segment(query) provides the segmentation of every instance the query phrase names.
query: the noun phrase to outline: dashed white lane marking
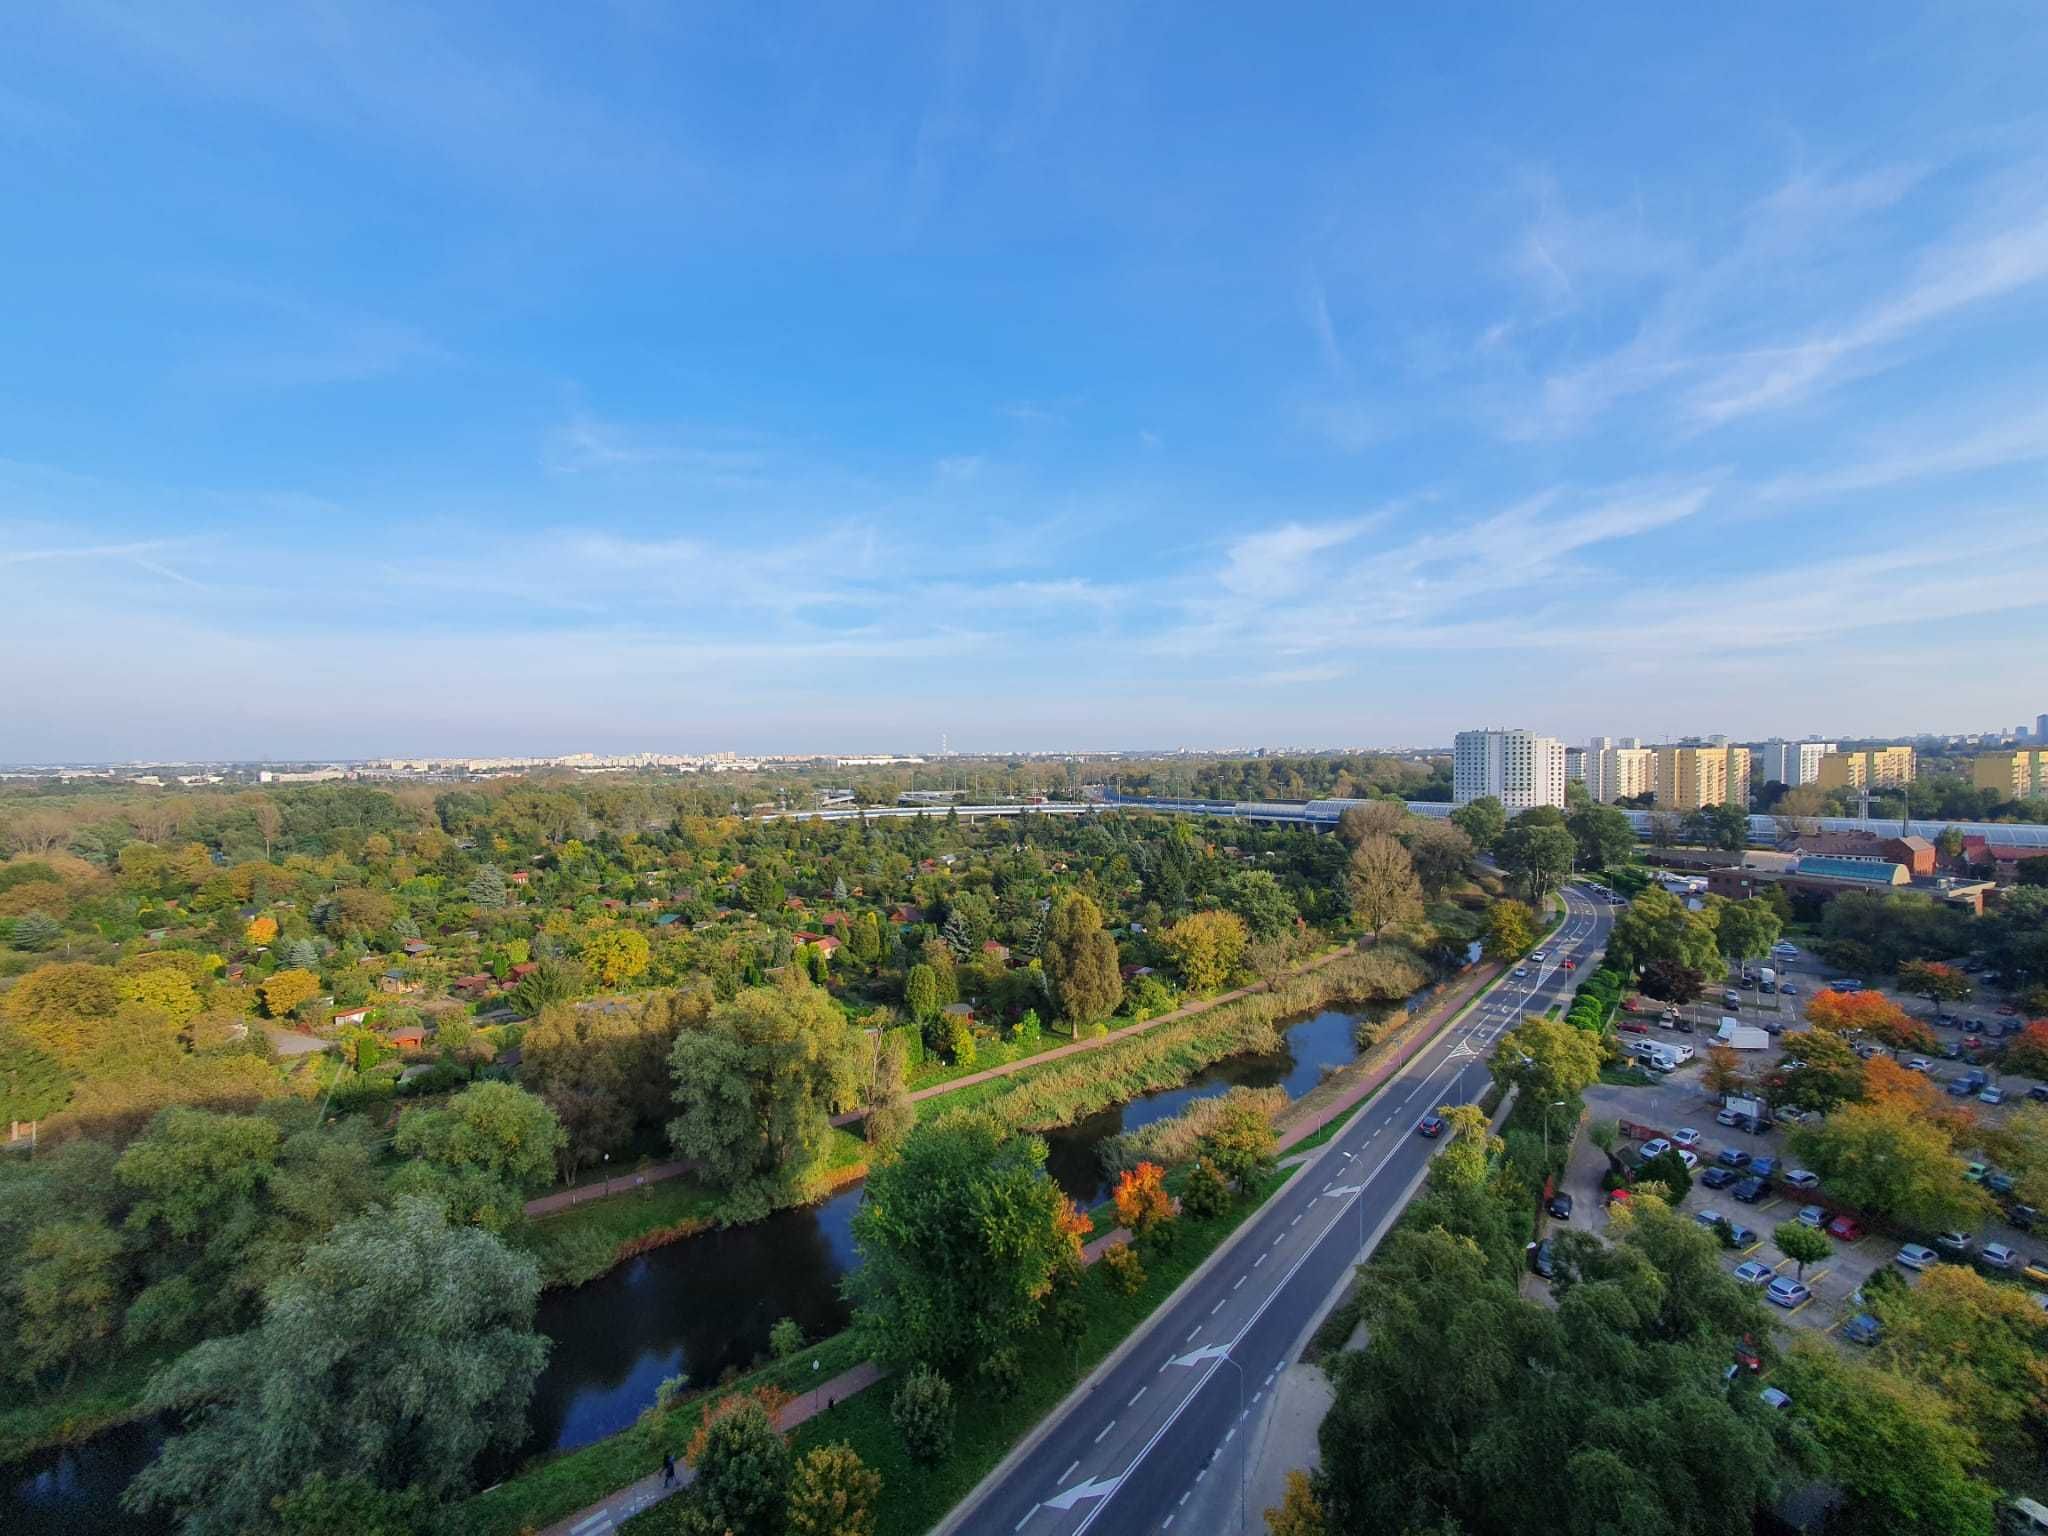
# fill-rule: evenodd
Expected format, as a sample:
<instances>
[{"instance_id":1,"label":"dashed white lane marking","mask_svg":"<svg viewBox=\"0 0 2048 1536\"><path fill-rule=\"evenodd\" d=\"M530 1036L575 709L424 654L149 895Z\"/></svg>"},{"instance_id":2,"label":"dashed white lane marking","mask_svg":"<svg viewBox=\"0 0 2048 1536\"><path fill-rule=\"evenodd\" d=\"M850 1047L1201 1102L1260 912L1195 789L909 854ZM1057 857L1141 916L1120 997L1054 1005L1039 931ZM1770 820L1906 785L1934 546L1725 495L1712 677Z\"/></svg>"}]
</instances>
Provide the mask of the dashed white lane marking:
<instances>
[{"instance_id":1,"label":"dashed white lane marking","mask_svg":"<svg viewBox=\"0 0 2048 1536\"><path fill-rule=\"evenodd\" d=\"M1035 1505L1013 1526L1013 1531L1020 1532L1024 1526L1036 1512L1039 1505Z\"/></svg>"},{"instance_id":2,"label":"dashed white lane marking","mask_svg":"<svg viewBox=\"0 0 2048 1536\"><path fill-rule=\"evenodd\" d=\"M1213 1308L1212 1306L1211 1317L1222 1308L1225 1303L1223 1299L1220 1299Z\"/></svg>"},{"instance_id":3,"label":"dashed white lane marking","mask_svg":"<svg viewBox=\"0 0 2048 1536\"><path fill-rule=\"evenodd\" d=\"M1135 1405L1148 1389L1142 1386L1127 1402L1127 1409Z\"/></svg>"},{"instance_id":4,"label":"dashed white lane marking","mask_svg":"<svg viewBox=\"0 0 2048 1536\"><path fill-rule=\"evenodd\" d=\"M1269 1255L1265 1254L1261 1254L1254 1262L1253 1268L1257 1267L1264 1262L1264 1259Z\"/></svg>"},{"instance_id":5,"label":"dashed white lane marking","mask_svg":"<svg viewBox=\"0 0 2048 1536\"><path fill-rule=\"evenodd\" d=\"M1191 1497L1192 1489L1185 1491L1178 1502L1177 1507L1184 1506L1189 1497Z\"/></svg>"},{"instance_id":6,"label":"dashed white lane marking","mask_svg":"<svg viewBox=\"0 0 2048 1536\"><path fill-rule=\"evenodd\" d=\"M1068 1478L1070 1478L1079 1465L1078 1458L1061 1474L1056 1486L1063 1485Z\"/></svg>"},{"instance_id":7,"label":"dashed white lane marking","mask_svg":"<svg viewBox=\"0 0 2048 1536\"><path fill-rule=\"evenodd\" d=\"M1263 1395L1263 1388L1258 1391L1255 1391L1251 1400L1252 1405L1256 1405L1261 1399Z\"/></svg>"},{"instance_id":8,"label":"dashed white lane marking","mask_svg":"<svg viewBox=\"0 0 2048 1536\"><path fill-rule=\"evenodd\" d=\"M1233 1425L1227 1433L1223 1444L1227 1445L1234 1437L1237 1425Z\"/></svg>"},{"instance_id":9,"label":"dashed white lane marking","mask_svg":"<svg viewBox=\"0 0 2048 1536\"><path fill-rule=\"evenodd\" d=\"M1118 1420L1112 1419L1103 1428L1095 1438L1095 1443L1099 1444L1115 1427Z\"/></svg>"},{"instance_id":10,"label":"dashed white lane marking","mask_svg":"<svg viewBox=\"0 0 2048 1536\"><path fill-rule=\"evenodd\" d=\"M1231 1289L1235 1290L1241 1287L1245 1282L1247 1276L1239 1276Z\"/></svg>"},{"instance_id":11,"label":"dashed white lane marking","mask_svg":"<svg viewBox=\"0 0 2048 1536\"><path fill-rule=\"evenodd\" d=\"M1192 1341L1200 1331L1200 1324L1192 1328L1186 1336L1184 1342Z\"/></svg>"}]
</instances>

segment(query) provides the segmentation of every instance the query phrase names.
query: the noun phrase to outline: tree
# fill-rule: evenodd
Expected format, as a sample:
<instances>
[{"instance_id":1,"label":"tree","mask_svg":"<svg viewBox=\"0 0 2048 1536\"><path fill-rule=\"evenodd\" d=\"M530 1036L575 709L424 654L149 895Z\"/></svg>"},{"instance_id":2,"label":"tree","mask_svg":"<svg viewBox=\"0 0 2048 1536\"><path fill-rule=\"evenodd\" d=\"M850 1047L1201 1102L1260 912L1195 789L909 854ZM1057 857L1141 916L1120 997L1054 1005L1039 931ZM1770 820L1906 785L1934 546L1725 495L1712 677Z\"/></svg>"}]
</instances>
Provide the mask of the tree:
<instances>
[{"instance_id":1,"label":"tree","mask_svg":"<svg viewBox=\"0 0 2048 1536\"><path fill-rule=\"evenodd\" d=\"M1481 1189L1498 1162L1504 1146L1502 1139L1491 1134L1488 1115L1476 1104L1441 1106L1438 1112L1446 1122L1446 1144L1429 1163L1429 1188L1439 1193Z\"/></svg>"},{"instance_id":2,"label":"tree","mask_svg":"<svg viewBox=\"0 0 2048 1536\"><path fill-rule=\"evenodd\" d=\"M802 1350L806 1342L801 1325L792 1318L784 1317L774 1324L769 1331L769 1343L771 1351L777 1360L788 1359Z\"/></svg>"},{"instance_id":3,"label":"tree","mask_svg":"<svg viewBox=\"0 0 2048 1536\"><path fill-rule=\"evenodd\" d=\"M1184 1176L1181 1199L1183 1210L1196 1220L1206 1220L1222 1214L1229 1208L1232 1198L1231 1185L1211 1158L1200 1155Z\"/></svg>"},{"instance_id":4,"label":"tree","mask_svg":"<svg viewBox=\"0 0 2048 1536\"><path fill-rule=\"evenodd\" d=\"M1519 879L1532 904L1540 908L1549 895L1562 886L1571 874L1577 846L1571 834L1563 826L1527 822L1525 812L1500 837L1495 853L1502 868Z\"/></svg>"},{"instance_id":5,"label":"tree","mask_svg":"<svg viewBox=\"0 0 2048 1536\"><path fill-rule=\"evenodd\" d=\"M1084 894L1069 891L1054 901L1043 954L1044 969L1062 1016L1075 1028L1108 1017L1120 1003L1123 991L1115 940L1103 930L1101 909Z\"/></svg>"},{"instance_id":6,"label":"tree","mask_svg":"<svg viewBox=\"0 0 2048 1536\"><path fill-rule=\"evenodd\" d=\"M298 1488L274 1501L277 1536L328 1536L345 1530L355 1536L440 1536L445 1524L442 1512L425 1490L414 1487L396 1492L375 1487L360 1476L333 1478L317 1472Z\"/></svg>"},{"instance_id":7,"label":"tree","mask_svg":"<svg viewBox=\"0 0 2048 1536\"><path fill-rule=\"evenodd\" d=\"M1299 917L1295 904L1272 874L1262 869L1236 872L1225 882L1222 895L1225 908L1242 919L1253 941L1264 941L1276 938L1293 927Z\"/></svg>"},{"instance_id":8,"label":"tree","mask_svg":"<svg viewBox=\"0 0 2048 1536\"><path fill-rule=\"evenodd\" d=\"M1818 1029L1787 1038L1784 1058L1777 1069L1765 1076L1764 1086L1773 1104L1826 1114L1842 1104L1859 1100L1863 1095L1863 1063L1841 1037Z\"/></svg>"},{"instance_id":9,"label":"tree","mask_svg":"<svg viewBox=\"0 0 2048 1536\"><path fill-rule=\"evenodd\" d=\"M79 1018L111 1018L122 1001L114 971L105 967L80 963L43 964L22 977L10 991L0 997L0 1013L32 1039L42 1039L47 1028Z\"/></svg>"},{"instance_id":10,"label":"tree","mask_svg":"<svg viewBox=\"0 0 2048 1536\"><path fill-rule=\"evenodd\" d=\"M289 1018L299 1007L321 994L319 977L309 970L295 968L278 971L261 983L258 988L266 1014L273 1019Z\"/></svg>"},{"instance_id":11,"label":"tree","mask_svg":"<svg viewBox=\"0 0 2048 1536\"><path fill-rule=\"evenodd\" d=\"M1461 827L1450 821L1417 818L1413 829L1404 838L1416 876L1427 896L1436 897L1466 877L1475 853L1473 841Z\"/></svg>"},{"instance_id":12,"label":"tree","mask_svg":"<svg viewBox=\"0 0 2048 1536\"><path fill-rule=\"evenodd\" d=\"M607 927L585 938L580 957L596 975L601 984L608 987L621 987L647 970L651 953L647 938L635 928Z\"/></svg>"},{"instance_id":13,"label":"tree","mask_svg":"<svg viewBox=\"0 0 2048 1536\"><path fill-rule=\"evenodd\" d=\"M473 1170L521 1189L541 1188L553 1178L556 1153L567 1142L554 1111L535 1094L506 1082L481 1082L468 1087L443 1109L415 1110L402 1117L393 1144L401 1155L419 1157L455 1170Z\"/></svg>"},{"instance_id":14,"label":"tree","mask_svg":"<svg viewBox=\"0 0 2048 1536\"><path fill-rule=\"evenodd\" d=\"M2048 1020L2033 1020L2024 1025L2018 1035L2011 1038L2005 1046L2001 1065L2006 1072L2041 1080L2048 1080Z\"/></svg>"},{"instance_id":15,"label":"tree","mask_svg":"<svg viewBox=\"0 0 2048 1536\"><path fill-rule=\"evenodd\" d=\"M14 919L9 943L16 949L31 952L40 952L52 946L62 934L62 927L55 918L40 910L31 910Z\"/></svg>"},{"instance_id":16,"label":"tree","mask_svg":"<svg viewBox=\"0 0 2048 1536\"><path fill-rule=\"evenodd\" d=\"M950 1383L937 1372L921 1365L907 1374L891 1401L891 1417L913 1459L929 1464L943 1460L951 1449L954 1425L954 1408Z\"/></svg>"},{"instance_id":17,"label":"tree","mask_svg":"<svg viewBox=\"0 0 2048 1536\"><path fill-rule=\"evenodd\" d=\"M1962 1160L1952 1151L1948 1131L1904 1105L1850 1104L1837 1110L1818 1125L1798 1126L1790 1140L1790 1151L1821 1176L1836 1199L1912 1228L1934 1231L1973 1227L1989 1210L1989 1201L1977 1187L1964 1181Z\"/></svg>"},{"instance_id":18,"label":"tree","mask_svg":"<svg viewBox=\"0 0 2048 1536\"><path fill-rule=\"evenodd\" d=\"M793 1462L786 1442L774 1426L763 1404L750 1398L712 1419L692 1465L696 1475L688 1494L683 1525L696 1536L783 1536Z\"/></svg>"},{"instance_id":19,"label":"tree","mask_svg":"<svg viewBox=\"0 0 2048 1536\"><path fill-rule=\"evenodd\" d=\"M1907 960L1898 967L1899 985L1905 990L1938 1003L1953 1003L1967 1000L1973 995L1974 987L1968 975L1958 968L1939 962L1923 960Z\"/></svg>"},{"instance_id":20,"label":"tree","mask_svg":"<svg viewBox=\"0 0 2048 1536\"><path fill-rule=\"evenodd\" d=\"M1671 958L1657 958L1644 967L1640 978L1642 989L1648 995L1677 1006L1687 1005L1697 1000L1705 990L1705 975L1700 971Z\"/></svg>"},{"instance_id":21,"label":"tree","mask_svg":"<svg viewBox=\"0 0 2048 1536\"><path fill-rule=\"evenodd\" d=\"M986 1121L974 1119L920 1125L904 1142L898 1157L870 1173L865 1198L853 1219L853 1235L863 1261L844 1283L856 1306L856 1321L882 1358L896 1364L924 1363L949 1372L989 1357L1030 1330L1057 1266L1072 1250L1059 1225L1067 1204L1057 1186L1042 1176L1046 1145L1034 1136L1001 1140Z\"/></svg>"},{"instance_id":22,"label":"tree","mask_svg":"<svg viewBox=\"0 0 2048 1536\"><path fill-rule=\"evenodd\" d=\"M1475 848L1482 853L1491 851L1507 827L1507 816L1502 802L1495 796L1482 796L1452 811L1448 819L1465 833Z\"/></svg>"},{"instance_id":23,"label":"tree","mask_svg":"<svg viewBox=\"0 0 2048 1536\"><path fill-rule=\"evenodd\" d=\"M0 1121L11 1125L39 1122L62 1109L71 1096L71 1083L58 1058L34 1043L17 1030L0 1027Z\"/></svg>"},{"instance_id":24,"label":"tree","mask_svg":"<svg viewBox=\"0 0 2048 1536\"><path fill-rule=\"evenodd\" d=\"M1409 815L1405 804L1399 801L1375 799L1347 807L1339 817L1336 830L1339 839L1352 848L1358 847L1368 838L1374 836L1394 836L1400 832Z\"/></svg>"},{"instance_id":25,"label":"tree","mask_svg":"<svg viewBox=\"0 0 2048 1536\"><path fill-rule=\"evenodd\" d=\"M868 1143L884 1153L892 1152L916 1123L916 1110L910 1100L907 1084L907 1045L894 1031L883 1034L877 1057L876 1071L864 1129Z\"/></svg>"},{"instance_id":26,"label":"tree","mask_svg":"<svg viewBox=\"0 0 2048 1536\"><path fill-rule=\"evenodd\" d=\"M197 1239L246 1221L250 1203L274 1173L283 1137L277 1124L266 1117L218 1114L197 1108L171 1107L159 1112L144 1135L129 1145L115 1166L119 1179L135 1195L126 1224L134 1232L148 1234L154 1241Z\"/></svg>"},{"instance_id":27,"label":"tree","mask_svg":"<svg viewBox=\"0 0 2048 1536\"><path fill-rule=\"evenodd\" d=\"M1801 1340L1780 1368L1780 1383L1793 1399L1801 1426L1812 1436L1824 1458L1825 1475L1847 1495L1848 1506L1841 1514L1850 1530L1938 1531L1956 1536L1991 1536L1995 1492L1977 1476L1985 1454L1955 1408L1936 1391L1871 1364L1846 1359L1817 1340Z\"/></svg>"},{"instance_id":28,"label":"tree","mask_svg":"<svg viewBox=\"0 0 2048 1536\"><path fill-rule=\"evenodd\" d=\"M62 1366L67 1387L78 1365L96 1357L120 1321L119 1261L123 1247L119 1235L95 1216L49 1222L34 1229L16 1278L21 1324L17 1342L19 1373L32 1380L40 1372Z\"/></svg>"},{"instance_id":29,"label":"tree","mask_svg":"<svg viewBox=\"0 0 2048 1536\"><path fill-rule=\"evenodd\" d=\"M879 1473L865 1466L851 1446L842 1442L813 1448L795 1464L788 1497L788 1530L791 1536L877 1536L877 1504L883 1483Z\"/></svg>"},{"instance_id":30,"label":"tree","mask_svg":"<svg viewBox=\"0 0 2048 1536\"><path fill-rule=\"evenodd\" d=\"M515 1009L528 1018L537 1018L549 1007L568 1002L577 996L584 986L585 976L581 966L571 962L544 958L506 997Z\"/></svg>"},{"instance_id":31,"label":"tree","mask_svg":"<svg viewBox=\"0 0 2048 1536\"><path fill-rule=\"evenodd\" d=\"M1717 1098L1740 1094L1749 1087L1749 1080L1739 1058L1733 1050L1725 1046L1715 1045L1707 1048L1701 1084L1708 1094Z\"/></svg>"},{"instance_id":32,"label":"tree","mask_svg":"<svg viewBox=\"0 0 2048 1536\"><path fill-rule=\"evenodd\" d=\"M1517 901L1503 899L1494 902L1488 911L1487 928L1482 947L1485 957L1498 963L1507 963L1525 954L1534 943L1535 933L1533 914L1528 907Z\"/></svg>"},{"instance_id":33,"label":"tree","mask_svg":"<svg viewBox=\"0 0 2048 1536\"><path fill-rule=\"evenodd\" d=\"M450 1228L427 1201L402 1199L336 1228L271 1285L261 1323L247 1333L203 1342L152 1378L143 1403L148 1411L191 1415L123 1495L130 1509L175 1509L191 1536L230 1536L269 1525L274 1500L291 1493L312 1473L361 1478L375 1488L392 1491L415 1487L440 1500L467 1490L473 1461L487 1449L513 1449L525 1434L525 1405L549 1347L531 1328L540 1281L533 1259L515 1255L487 1232Z\"/></svg>"},{"instance_id":34,"label":"tree","mask_svg":"<svg viewBox=\"0 0 2048 1536\"><path fill-rule=\"evenodd\" d=\"M275 919L266 915L258 915L247 922L244 931L244 938L246 943L253 947L268 946L278 935L278 925Z\"/></svg>"},{"instance_id":35,"label":"tree","mask_svg":"<svg viewBox=\"0 0 2048 1536\"><path fill-rule=\"evenodd\" d=\"M1986 1148L2014 1178L2019 1200L2038 1208L2048 1205L2048 1107L2031 1102L2016 1105L2001 1124L1985 1135Z\"/></svg>"},{"instance_id":36,"label":"tree","mask_svg":"<svg viewBox=\"0 0 2048 1536\"><path fill-rule=\"evenodd\" d=\"M1263 1511L1269 1536L1328 1536L1329 1528L1324 1508L1313 1492L1308 1474L1300 1468L1289 1469L1282 1505Z\"/></svg>"},{"instance_id":37,"label":"tree","mask_svg":"<svg viewBox=\"0 0 2048 1536\"><path fill-rule=\"evenodd\" d=\"M938 1016L940 1007L939 990L936 972L930 964L919 963L910 968L905 980L905 1005L914 1019L927 1024Z\"/></svg>"},{"instance_id":38,"label":"tree","mask_svg":"<svg viewBox=\"0 0 2048 1536\"><path fill-rule=\"evenodd\" d=\"M1606 963L1627 975L1638 974L1657 959L1671 960L1708 975L1719 974L1723 966L1713 925L1701 914L1691 912L1677 897L1657 885L1640 892L1617 920L1607 942Z\"/></svg>"},{"instance_id":39,"label":"tree","mask_svg":"<svg viewBox=\"0 0 2048 1536\"><path fill-rule=\"evenodd\" d=\"M1276 1139L1271 1121L1257 1105L1232 1097L1225 1100L1198 1141L1199 1153L1242 1193L1249 1193L1272 1170Z\"/></svg>"},{"instance_id":40,"label":"tree","mask_svg":"<svg viewBox=\"0 0 2048 1536\"><path fill-rule=\"evenodd\" d=\"M1691 1174L1674 1148L1668 1148L1662 1152L1639 1163L1634 1181L1638 1189L1647 1184L1660 1185L1668 1194L1668 1202L1675 1206L1685 1199L1692 1185Z\"/></svg>"},{"instance_id":41,"label":"tree","mask_svg":"<svg viewBox=\"0 0 2048 1536\"><path fill-rule=\"evenodd\" d=\"M1797 1267L1797 1277L1803 1281L1804 1268L1810 1263L1817 1263L1826 1259L1832 1251L1832 1239L1818 1229L1796 1221L1780 1222L1774 1230L1773 1240L1784 1255L1794 1261Z\"/></svg>"},{"instance_id":42,"label":"tree","mask_svg":"<svg viewBox=\"0 0 2048 1536\"><path fill-rule=\"evenodd\" d=\"M1189 989L1200 992L1214 991L1225 985L1241 960L1248 940L1247 924L1233 912L1205 911L1191 914L1160 932L1160 943L1175 960Z\"/></svg>"},{"instance_id":43,"label":"tree","mask_svg":"<svg viewBox=\"0 0 2048 1536\"><path fill-rule=\"evenodd\" d=\"M1807 1002L1807 1019L1814 1027L1840 1034L1860 1031L1894 1049L1934 1050L1935 1043L1929 1030L1879 991L1845 993L1823 988Z\"/></svg>"},{"instance_id":44,"label":"tree","mask_svg":"<svg viewBox=\"0 0 2048 1536\"><path fill-rule=\"evenodd\" d=\"M1119 1223L1142 1241L1158 1238L1174 1219L1173 1200L1164 1187L1164 1170L1157 1164L1142 1160L1135 1168L1124 1171L1114 1189L1113 1197Z\"/></svg>"},{"instance_id":45,"label":"tree","mask_svg":"<svg viewBox=\"0 0 2048 1536\"><path fill-rule=\"evenodd\" d=\"M1598 1080L1602 1051L1598 1037L1556 1019L1526 1016L1516 1028L1501 1038L1488 1068L1497 1083L1518 1085L1525 1101L1537 1107L1561 1101L1574 1105L1588 1086Z\"/></svg>"},{"instance_id":46,"label":"tree","mask_svg":"<svg viewBox=\"0 0 2048 1536\"><path fill-rule=\"evenodd\" d=\"M1422 888L1416 877L1410 855L1397 839L1385 834L1373 834L1361 841L1351 854L1347 869L1347 884L1354 916L1378 938L1387 926L1415 921L1422 915Z\"/></svg>"},{"instance_id":47,"label":"tree","mask_svg":"<svg viewBox=\"0 0 2048 1536\"><path fill-rule=\"evenodd\" d=\"M1719 903L1714 913L1717 947L1724 956L1740 959L1756 959L1765 956L1783 933L1783 924L1774 908L1760 899L1726 901Z\"/></svg>"},{"instance_id":48,"label":"tree","mask_svg":"<svg viewBox=\"0 0 2048 1536\"><path fill-rule=\"evenodd\" d=\"M508 895L507 884L502 871L492 864L485 864L479 868L468 884L467 892L471 901L481 908L488 910L498 910L505 907Z\"/></svg>"},{"instance_id":49,"label":"tree","mask_svg":"<svg viewBox=\"0 0 2048 1536\"><path fill-rule=\"evenodd\" d=\"M865 1044L854 1039L840 1010L825 993L792 975L777 985L743 989L699 1024L679 1032L669 1058L677 1116L669 1121L669 1140L679 1156L699 1161L709 1182L726 1190L729 1212L763 1215L781 1193L800 1187L824 1152L832 1113L855 1102L866 1061Z\"/></svg>"},{"instance_id":50,"label":"tree","mask_svg":"<svg viewBox=\"0 0 2048 1536\"><path fill-rule=\"evenodd\" d=\"M1633 855L1636 838L1633 825L1626 814L1612 805L1589 803L1569 813L1566 819L1566 827L1576 846L1578 864L1584 868L1597 870L1626 864Z\"/></svg>"}]
</instances>

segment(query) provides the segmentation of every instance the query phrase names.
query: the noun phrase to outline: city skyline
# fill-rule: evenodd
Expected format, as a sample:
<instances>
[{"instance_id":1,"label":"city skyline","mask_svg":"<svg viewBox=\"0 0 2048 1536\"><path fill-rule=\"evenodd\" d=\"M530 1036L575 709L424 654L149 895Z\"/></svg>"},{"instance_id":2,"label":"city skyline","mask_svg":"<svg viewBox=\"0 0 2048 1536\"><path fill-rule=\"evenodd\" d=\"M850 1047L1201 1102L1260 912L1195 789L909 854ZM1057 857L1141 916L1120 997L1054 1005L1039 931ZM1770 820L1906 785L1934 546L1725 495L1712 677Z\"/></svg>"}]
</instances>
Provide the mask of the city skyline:
<instances>
[{"instance_id":1,"label":"city skyline","mask_svg":"<svg viewBox=\"0 0 2048 1536\"><path fill-rule=\"evenodd\" d=\"M16 304L0 359L0 644L16 659L0 760L502 753L713 743L755 750L1114 748L1145 741L1448 741L1477 720L1523 721L1570 742L1602 732L1868 737L2015 713L1991 653L2048 649L2048 528L2038 516L2048 431L2033 374L2048 322L2043 33L1940 10L1726 18L1707 36L1681 18L1183 17L1171 27L1118 7L690 24L621 10L510 25L478 9L246 14L203 3L177 17L60 8L17 30L18 81L0 101L0 186L37 215L3 247Z\"/></svg>"}]
</instances>

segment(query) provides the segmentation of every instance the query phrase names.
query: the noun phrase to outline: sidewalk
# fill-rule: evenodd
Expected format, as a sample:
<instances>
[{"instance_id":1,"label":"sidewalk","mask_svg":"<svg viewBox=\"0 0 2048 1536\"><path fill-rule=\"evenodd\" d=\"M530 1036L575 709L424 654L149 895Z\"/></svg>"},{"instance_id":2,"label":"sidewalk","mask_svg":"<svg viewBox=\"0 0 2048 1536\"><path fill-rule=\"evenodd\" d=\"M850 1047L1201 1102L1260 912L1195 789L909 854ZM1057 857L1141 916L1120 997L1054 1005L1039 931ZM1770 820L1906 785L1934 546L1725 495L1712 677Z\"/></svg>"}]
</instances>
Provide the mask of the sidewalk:
<instances>
[{"instance_id":1,"label":"sidewalk","mask_svg":"<svg viewBox=\"0 0 2048 1536\"><path fill-rule=\"evenodd\" d=\"M634 1516L689 1486L695 1473L678 1458L676 1484L664 1489L659 1469L599 1501L544 1528L540 1536L607 1536ZM872 1361L863 1363L792 1399L777 1415L777 1427L786 1432L876 1382L883 1372Z\"/></svg>"}]
</instances>

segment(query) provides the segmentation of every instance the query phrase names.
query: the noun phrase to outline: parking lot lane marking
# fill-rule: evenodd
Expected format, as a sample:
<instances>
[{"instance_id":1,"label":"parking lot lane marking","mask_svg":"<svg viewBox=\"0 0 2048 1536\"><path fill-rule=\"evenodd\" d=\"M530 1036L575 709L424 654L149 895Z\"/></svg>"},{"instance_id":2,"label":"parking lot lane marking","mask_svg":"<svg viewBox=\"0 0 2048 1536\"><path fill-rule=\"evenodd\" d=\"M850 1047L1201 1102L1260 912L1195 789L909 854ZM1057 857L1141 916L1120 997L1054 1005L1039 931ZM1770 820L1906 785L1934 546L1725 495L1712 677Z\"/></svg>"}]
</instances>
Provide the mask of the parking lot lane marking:
<instances>
[{"instance_id":1,"label":"parking lot lane marking","mask_svg":"<svg viewBox=\"0 0 2048 1536\"><path fill-rule=\"evenodd\" d=\"M1061 1475L1056 1485L1063 1485L1078 1467L1079 1463L1077 1458Z\"/></svg>"}]
</instances>

